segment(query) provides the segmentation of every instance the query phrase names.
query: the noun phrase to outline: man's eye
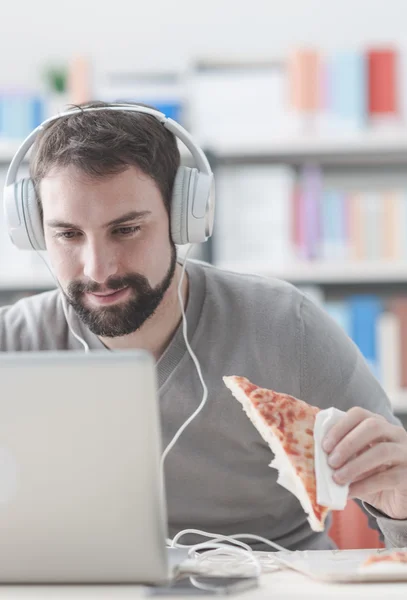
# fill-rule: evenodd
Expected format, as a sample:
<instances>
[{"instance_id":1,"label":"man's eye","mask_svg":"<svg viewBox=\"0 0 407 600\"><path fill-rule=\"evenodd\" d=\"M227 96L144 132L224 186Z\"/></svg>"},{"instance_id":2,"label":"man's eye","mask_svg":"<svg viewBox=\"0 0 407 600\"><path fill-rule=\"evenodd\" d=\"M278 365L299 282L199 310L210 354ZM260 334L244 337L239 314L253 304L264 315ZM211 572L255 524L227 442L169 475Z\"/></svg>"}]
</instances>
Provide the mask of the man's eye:
<instances>
[{"instance_id":1,"label":"man's eye","mask_svg":"<svg viewBox=\"0 0 407 600\"><path fill-rule=\"evenodd\" d=\"M63 231L65 232L60 232L56 234L56 237L68 240L74 239L78 234L78 232L72 231Z\"/></svg>"},{"instance_id":2,"label":"man's eye","mask_svg":"<svg viewBox=\"0 0 407 600\"><path fill-rule=\"evenodd\" d=\"M117 235L127 236L131 235L135 233L140 230L140 226L125 226L117 228L113 232L119 234Z\"/></svg>"}]
</instances>

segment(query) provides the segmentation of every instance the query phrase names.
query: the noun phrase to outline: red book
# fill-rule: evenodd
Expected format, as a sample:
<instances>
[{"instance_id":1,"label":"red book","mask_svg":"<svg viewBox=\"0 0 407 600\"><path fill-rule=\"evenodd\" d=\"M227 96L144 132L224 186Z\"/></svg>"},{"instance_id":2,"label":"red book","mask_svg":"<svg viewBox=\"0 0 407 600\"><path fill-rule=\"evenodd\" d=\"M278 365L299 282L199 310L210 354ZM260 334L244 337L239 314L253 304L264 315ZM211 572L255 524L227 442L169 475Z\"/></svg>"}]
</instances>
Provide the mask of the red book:
<instances>
[{"instance_id":1,"label":"red book","mask_svg":"<svg viewBox=\"0 0 407 600\"><path fill-rule=\"evenodd\" d=\"M397 66L397 54L396 50L390 49L373 49L367 52L368 74L368 86L369 114L373 116L378 116L395 115L398 113Z\"/></svg>"}]
</instances>

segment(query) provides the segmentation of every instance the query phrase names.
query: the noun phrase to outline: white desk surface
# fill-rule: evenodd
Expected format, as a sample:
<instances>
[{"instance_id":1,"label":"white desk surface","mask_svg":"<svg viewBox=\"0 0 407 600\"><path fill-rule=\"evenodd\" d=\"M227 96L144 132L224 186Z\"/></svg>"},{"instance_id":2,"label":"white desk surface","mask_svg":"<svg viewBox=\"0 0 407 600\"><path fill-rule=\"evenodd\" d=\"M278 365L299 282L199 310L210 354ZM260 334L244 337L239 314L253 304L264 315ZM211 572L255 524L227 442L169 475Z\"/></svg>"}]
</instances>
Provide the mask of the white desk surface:
<instances>
[{"instance_id":1,"label":"white desk surface","mask_svg":"<svg viewBox=\"0 0 407 600\"><path fill-rule=\"evenodd\" d=\"M406 600L407 596L407 583L377 583L335 584L318 582L298 573L289 570L262 575L260 582L260 586L256 589L231 596L224 596L224 598L248 600L257 600L264 599L277 600L281 599L288 600L329 598L329 600L358 598L358 600L370 599L390 600L398 598ZM65 599L85 600L89 599L108 600L134 600L154 598L148 595L142 587L134 586L92 586L8 586L2 585L0 589L0 599L48 600ZM183 600L197 600L197 596L183 596L177 597ZM176 600L176 596L168 596L172 600ZM166 596L160 596L161 600L165 600Z\"/></svg>"},{"instance_id":2,"label":"white desk surface","mask_svg":"<svg viewBox=\"0 0 407 600\"><path fill-rule=\"evenodd\" d=\"M288 600L329 599L390 600L398 598L407 600L407 574L403 567L401 573L374 574L362 575L358 574L358 568L363 560L375 552L381 553L387 550L349 550L345 551L307 551L267 553L255 553L261 560L265 572L261 575L259 587L248 591L222 597L225 598L247 600ZM134 585L0 585L0 600L49 600L66 599L85 600L89 599L108 600L195 600L206 596L188 595L150 595L146 587ZM381 578L394 579L398 577L403 581L335 583L329 579L353 578L354 579ZM181 570L191 573L191 568L204 574L198 564L191 566L187 561L181 563ZM294 568L313 573L314 578L291 569ZM274 557L281 558L277 567ZM326 581L317 580L317 576ZM223 596L212 596L219 598Z\"/></svg>"}]
</instances>

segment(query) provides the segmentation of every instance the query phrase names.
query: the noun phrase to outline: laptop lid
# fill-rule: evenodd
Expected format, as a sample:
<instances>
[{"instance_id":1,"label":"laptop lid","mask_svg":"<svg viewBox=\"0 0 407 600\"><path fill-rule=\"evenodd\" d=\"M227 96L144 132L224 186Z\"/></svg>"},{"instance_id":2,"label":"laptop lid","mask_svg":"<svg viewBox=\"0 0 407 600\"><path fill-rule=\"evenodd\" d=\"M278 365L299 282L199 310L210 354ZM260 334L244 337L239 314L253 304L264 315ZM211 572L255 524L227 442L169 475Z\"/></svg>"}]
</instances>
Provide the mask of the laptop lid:
<instances>
[{"instance_id":1,"label":"laptop lid","mask_svg":"<svg viewBox=\"0 0 407 600\"><path fill-rule=\"evenodd\" d=\"M165 547L167 518L160 477L161 436L155 362L152 356L144 351L113 352L95 351L85 354L78 352L0 353L0 583L159 583L168 579L168 565Z\"/></svg>"}]
</instances>

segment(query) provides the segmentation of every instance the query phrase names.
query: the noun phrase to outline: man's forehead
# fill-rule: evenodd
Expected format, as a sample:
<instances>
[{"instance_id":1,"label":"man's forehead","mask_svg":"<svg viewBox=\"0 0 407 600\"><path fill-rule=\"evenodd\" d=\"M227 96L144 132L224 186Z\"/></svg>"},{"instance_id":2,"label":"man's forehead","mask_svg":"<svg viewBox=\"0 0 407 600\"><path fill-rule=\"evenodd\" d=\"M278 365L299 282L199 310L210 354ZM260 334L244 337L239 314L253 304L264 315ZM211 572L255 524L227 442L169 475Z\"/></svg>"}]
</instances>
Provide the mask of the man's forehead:
<instances>
[{"instance_id":1,"label":"man's forehead","mask_svg":"<svg viewBox=\"0 0 407 600\"><path fill-rule=\"evenodd\" d=\"M54 167L41 181L39 185L39 191L42 200L44 196L68 197L71 195L83 194L87 196L92 195L98 196L104 194L108 197L114 194L114 198L142 198L146 195L150 196L160 192L154 180L135 167L131 167L119 173L109 174L102 176L91 175L75 167L69 166L67 167Z\"/></svg>"},{"instance_id":2,"label":"man's forehead","mask_svg":"<svg viewBox=\"0 0 407 600\"><path fill-rule=\"evenodd\" d=\"M75 224L84 228L85 224L100 227L119 219L126 220L147 218L151 214L155 207L163 203L158 189L155 185L151 186L142 173L142 180L136 172L98 178L93 178L75 168L55 168L41 181L40 196L46 224L50 220Z\"/></svg>"},{"instance_id":3,"label":"man's forehead","mask_svg":"<svg viewBox=\"0 0 407 600\"><path fill-rule=\"evenodd\" d=\"M72 187L81 186L95 188L109 186L131 184L133 185L138 182L143 185L154 184L152 179L135 166L129 166L116 172L103 174L93 173L73 165L62 166L56 165L49 170L42 179L40 183L40 187L56 186L60 185Z\"/></svg>"}]
</instances>

